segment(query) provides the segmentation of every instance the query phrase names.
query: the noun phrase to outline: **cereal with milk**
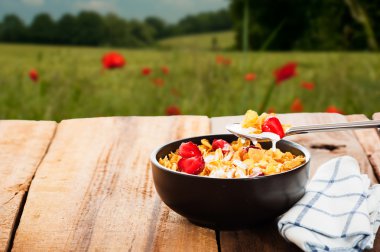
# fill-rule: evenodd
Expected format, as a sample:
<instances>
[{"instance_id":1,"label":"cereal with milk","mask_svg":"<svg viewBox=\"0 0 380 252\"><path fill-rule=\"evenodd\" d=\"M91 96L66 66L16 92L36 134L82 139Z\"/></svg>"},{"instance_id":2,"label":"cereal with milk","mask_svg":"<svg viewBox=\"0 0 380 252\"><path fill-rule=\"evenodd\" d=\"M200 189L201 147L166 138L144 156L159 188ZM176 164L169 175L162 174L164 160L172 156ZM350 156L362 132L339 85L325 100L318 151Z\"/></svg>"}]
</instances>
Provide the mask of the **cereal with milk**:
<instances>
[{"instance_id":1,"label":"cereal with milk","mask_svg":"<svg viewBox=\"0 0 380 252\"><path fill-rule=\"evenodd\" d=\"M220 178L243 178L261 176L276 174L294 169L305 162L305 157L301 155L297 156L289 152L283 152L275 147L275 142L280 140L289 126L281 124L274 114L268 114L264 113L260 116L254 111L248 110L239 126L249 133L256 134L266 134L272 137L273 146L270 150L263 149L259 143L247 139L239 138L231 143L221 139L214 139L211 144L207 139L202 139L200 145L190 142L185 142L180 145L179 149L163 158L160 158L159 163L169 169L184 172L190 174Z\"/></svg>"}]
</instances>

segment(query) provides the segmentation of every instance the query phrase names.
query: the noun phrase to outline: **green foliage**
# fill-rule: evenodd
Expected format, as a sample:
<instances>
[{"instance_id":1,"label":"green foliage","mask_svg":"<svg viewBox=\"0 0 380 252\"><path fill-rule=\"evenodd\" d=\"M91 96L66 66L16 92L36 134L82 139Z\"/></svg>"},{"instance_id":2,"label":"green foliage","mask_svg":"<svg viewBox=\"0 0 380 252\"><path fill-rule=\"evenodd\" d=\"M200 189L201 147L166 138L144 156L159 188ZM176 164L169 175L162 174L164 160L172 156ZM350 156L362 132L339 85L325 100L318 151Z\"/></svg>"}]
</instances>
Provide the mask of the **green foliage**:
<instances>
[{"instance_id":1,"label":"green foliage","mask_svg":"<svg viewBox=\"0 0 380 252\"><path fill-rule=\"evenodd\" d=\"M29 38L31 42L38 43L52 43L56 41L58 30L57 32L55 24L54 22L50 16L50 15L46 13L42 13L35 16L35 17L29 28Z\"/></svg>"},{"instance_id":2,"label":"green foliage","mask_svg":"<svg viewBox=\"0 0 380 252\"><path fill-rule=\"evenodd\" d=\"M83 11L78 14L76 25L73 29L76 31L75 44L84 45L100 45L105 37L105 27L102 18L98 13L94 12L87 11Z\"/></svg>"},{"instance_id":3,"label":"green foliage","mask_svg":"<svg viewBox=\"0 0 380 252\"><path fill-rule=\"evenodd\" d=\"M9 42L18 42L26 39L26 29L24 24L22 20L17 16L13 14L11 14L5 16L2 23L0 32L0 38L2 41Z\"/></svg>"},{"instance_id":4,"label":"green foliage","mask_svg":"<svg viewBox=\"0 0 380 252\"><path fill-rule=\"evenodd\" d=\"M176 50L180 49L193 50L210 50L214 49L223 50L231 50L234 46L235 41L234 40L234 32L229 31L227 32L219 32L207 33L188 35L177 36L164 39L158 41L158 47L166 49L174 49Z\"/></svg>"},{"instance_id":5,"label":"green foliage","mask_svg":"<svg viewBox=\"0 0 380 252\"><path fill-rule=\"evenodd\" d=\"M354 19L345 1L341 0L312 0L308 1L298 0L249 0L250 20L250 24L249 37L251 49L262 49L264 44L266 49L271 50L365 50L369 48L365 31L362 25ZM379 0L369 1L363 1L357 0L366 12L373 26L377 40L380 41L380 13L378 9L380 2ZM242 37L242 20L244 8L244 0L231 0L231 10L237 33L237 44L240 48ZM274 30L276 36L272 37Z\"/></svg>"},{"instance_id":6,"label":"green foliage","mask_svg":"<svg viewBox=\"0 0 380 252\"><path fill-rule=\"evenodd\" d=\"M223 10L212 12L205 12L195 15L189 15L181 19L177 24L178 28L178 34L187 34L202 33L210 31L222 31L230 29L232 26L232 20L227 10L221 9Z\"/></svg>"},{"instance_id":7,"label":"green foliage","mask_svg":"<svg viewBox=\"0 0 380 252\"><path fill-rule=\"evenodd\" d=\"M64 14L57 22L57 29L56 38L60 44L74 44L75 42L76 32L75 27L77 22L76 17L70 14Z\"/></svg>"},{"instance_id":8,"label":"green foliage","mask_svg":"<svg viewBox=\"0 0 380 252\"><path fill-rule=\"evenodd\" d=\"M11 42L29 42L45 44L58 44L79 45L102 46L128 47L133 48L151 46L156 40L180 34L215 31L231 29L232 25L228 12L224 10L219 11L203 13L187 17L183 19L177 24L168 24L160 18L152 16L147 18L143 21L135 20L127 20L114 14L108 14L104 16L92 11L82 11L76 16L65 14L56 22L52 20L49 14L44 13L36 15L29 27L25 27L22 21L16 15L9 15L5 17L0 28L0 41Z\"/></svg>"},{"instance_id":9,"label":"green foliage","mask_svg":"<svg viewBox=\"0 0 380 252\"><path fill-rule=\"evenodd\" d=\"M113 14L109 14L104 17L105 32L105 36L103 39L103 44L107 45L108 46L114 46L121 47L127 45L128 45L128 37L130 37L130 27L128 27L127 22L123 19Z\"/></svg>"},{"instance_id":10,"label":"green foliage","mask_svg":"<svg viewBox=\"0 0 380 252\"><path fill-rule=\"evenodd\" d=\"M222 55L232 61L229 66L216 64L215 58L219 53L195 50L190 53L186 50L167 51L145 50L119 50L125 57L128 63L123 69L103 70L101 64L101 57L109 50L98 48L53 47L0 45L0 119L11 119L60 120L66 118L139 115L164 115L166 106L177 105L184 114L197 114L216 116L243 114L247 109L258 109L266 90L274 81L273 70L289 61L298 62L297 76L276 87L269 105L279 113L290 112L290 105L295 97L299 97L303 103L305 112L324 111L328 105L335 105L347 114L364 113L370 116L380 108L380 90L378 86L380 82L380 54L359 53L248 53L248 65L242 64L242 54L238 52L227 52ZM35 83L28 78L28 71L34 67L40 74L39 82ZM300 88L302 81L315 82L315 90L311 91ZM254 72L257 76L256 80L248 82L243 78L247 72ZM150 76L141 76L141 67L150 67L154 70ZM164 79L164 87L156 87L151 80L156 78ZM169 75L164 75L160 68L165 65L170 69Z\"/></svg>"},{"instance_id":11,"label":"green foliage","mask_svg":"<svg viewBox=\"0 0 380 252\"><path fill-rule=\"evenodd\" d=\"M252 49L260 49L262 46L274 30L282 23L284 24L281 30L277 33L277 37L273 41L267 48L271 50L288 50L293 48L293 44L303 33L308 22L306 15L307 6L310 1L296 0L287 1L281 0L273 0L269 1L263 0L256 0L252 1L249 1L250 17L249 23L250 27L249 37L250 41L250 45ZM232 1L231 7L235 20L237 20L237 27L238 31L241 31L243 11L244 11L244 0ZM242 37L240 32L238 38ZM236 44L241 45L241 42Z\"/></svg>"},{"instance_id":12,"label":"green foliage","mask_svg":"<svg viewBox=\"0 0 380 252\"><path fill-rule=\"evenodd\" d=\"M376 38L379 43L380 43L380 7L379 9L380 4L380 0L373 0L369 1L365 1L365 5L363 6L369 17L371 23L376 33ZM363 5L362 1L359 2Z\"/></svg>"},{"instance_id":13,"label":"green foliage","mask_svg":"<svg viewBox=\"0 0 380 252\"><path fill-rule=\"evenodd\" d=\"M129 22L129 26L131 27L131 37L134 38L134 43L130 42L130 46L135 47L140 47L147 46L153 43L154 39L154 29L150 26L146 24L136 20L133 20Z\"/></svg>"},{"instance_id":14,"label":"green foliage","mask_svg":"<svg viewBox=\"0 0 380 252\"><path fill-rule=\"evenodd\" d=\"M366 42L365 35L359 24L356 23L351 17L348 9L342 1L338 0L334 0L332 1L315 1L308 10L307 15L309 20L308 27L304 35L299 38L294 47L305 50L364 50L368 48ZM324 10L322 14L319 10Z\"/></svg>"},{"instance_id":15,"label":"green foliage","mask_svg":"<svg viewBox=\"0 0 380 252\"><path fill-rule=\"evenodd\" d=\"M167 32L167 26L166 22L162 19L158 17L150 16L145 19L145 23L154 29L154 37L155 39L159 39L164 37L168 35Z\"/></svg>"}]
</instances>

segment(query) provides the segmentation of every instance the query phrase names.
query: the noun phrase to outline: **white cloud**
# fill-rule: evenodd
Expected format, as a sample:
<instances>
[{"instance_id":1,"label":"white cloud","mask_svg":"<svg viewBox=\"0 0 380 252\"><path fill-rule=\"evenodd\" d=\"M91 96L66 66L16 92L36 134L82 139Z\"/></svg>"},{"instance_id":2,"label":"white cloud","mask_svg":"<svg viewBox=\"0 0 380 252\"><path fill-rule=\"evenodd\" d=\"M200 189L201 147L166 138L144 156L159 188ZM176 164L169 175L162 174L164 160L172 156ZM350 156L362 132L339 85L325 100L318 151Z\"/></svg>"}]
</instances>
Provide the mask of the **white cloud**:
<instances>
[{"instance_id":1,"label":"white cloud","mask_svg":"<svg viewBox=\"0 0 380 252\"><path fill-rule=\"evenodd\" d=\"M36 6L40 6L44 4L44 0L22 0L22 4L23 3L27 5Z\"/></svg>"},{"instance_id":2,"label":"white cloud","mask_svg":"<svg viewBox=\"0 0 380 252\"><path fill-rule=\"evenodd\" d=\"M114 4L109 1L93 0L89 0L91 1L81 1L77 2L74 4L74 8L82 10L87 10L98 11L103 12L116 11L117 9Z\"/></svg>"}]
</instances>

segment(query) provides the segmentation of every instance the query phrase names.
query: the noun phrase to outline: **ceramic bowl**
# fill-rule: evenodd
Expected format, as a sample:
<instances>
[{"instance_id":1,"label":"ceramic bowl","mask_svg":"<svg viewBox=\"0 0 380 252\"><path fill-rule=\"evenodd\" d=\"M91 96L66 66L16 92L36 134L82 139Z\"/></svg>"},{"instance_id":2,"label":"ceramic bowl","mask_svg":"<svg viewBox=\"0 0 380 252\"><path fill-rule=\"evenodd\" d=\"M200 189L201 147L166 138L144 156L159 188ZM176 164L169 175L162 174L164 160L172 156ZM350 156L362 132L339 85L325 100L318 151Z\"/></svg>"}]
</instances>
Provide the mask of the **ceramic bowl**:
<instances>
[{"instance_id":1,"label":"ceramic bowl","mask_svg":"<svg viewBox=\"0 0 380 252\"><path fill-rule=\"evenodd\" d=\"M236 229L247 228L271 220L284 213L298 201L305 194L305 186L308 180L310 161L310 153L306 148L296 143L284 140L278 141L277 146L283 152L288 151L296 155L304 155L307 162L292 170L278 174L248 178L214 178L189 174L170 170L159 164L158 159L178 149L181 143L189 141L200 144L201 139L207 139L211 142L215 139L223 139L230 143L238 138L233 135L229 134L201 136L179 140L163 145L151 153L152 170L155 188L162 200L167 206L193 223L199 225L215 229ZM265 150L271 148L271 142L260 143Z\"/></svg>"}]
</instances>

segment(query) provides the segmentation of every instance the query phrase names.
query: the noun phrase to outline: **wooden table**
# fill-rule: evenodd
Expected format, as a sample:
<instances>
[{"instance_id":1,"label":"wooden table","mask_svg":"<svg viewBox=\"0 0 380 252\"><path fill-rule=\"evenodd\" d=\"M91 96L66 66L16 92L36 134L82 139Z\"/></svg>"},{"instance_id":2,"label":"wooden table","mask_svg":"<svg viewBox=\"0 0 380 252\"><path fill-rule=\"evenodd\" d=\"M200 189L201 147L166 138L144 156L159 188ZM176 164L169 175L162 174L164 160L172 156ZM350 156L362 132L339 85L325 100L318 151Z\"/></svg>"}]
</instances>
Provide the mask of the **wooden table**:
<instances>
[{"instance_id":1,"label":"wooden table","mask_svg":"<svg viewBox=\"0 0 380 252\"><path fill-rule=\"evenodd\" d=\"M174 117L118 117L65 120L59 123L46 121L0 121L0 251L157 251L271 251L298 251L297 247L284 241L278 233L275 222L249 230L233 231L217 231L196 226L174 212L162 203L156 192L153 184L149 156L153 148L173 140L198 135L224 132L225 123L239 121L242 117L226 117L210 118L203 116L176 116ZM380 177L380 137L375 129L352 131L310 134L295 136L291 139L306 146L312 153L312 173L322 163L334 157L346 154L353 156L359 161L363 173L367 173L374 184ZM336 114L312 113L279 115L282 121L293 125L368 120L364 115L343 116ZM378 234L375 244L375 249L380 250L380 239ZM373 116L380 120L380 112Z\"/></svg>"}]
</instances>

